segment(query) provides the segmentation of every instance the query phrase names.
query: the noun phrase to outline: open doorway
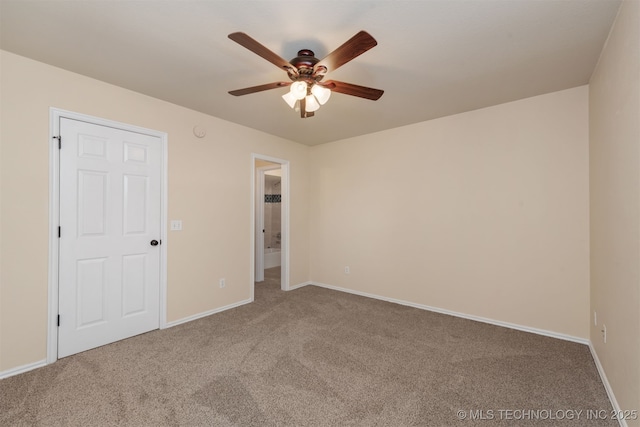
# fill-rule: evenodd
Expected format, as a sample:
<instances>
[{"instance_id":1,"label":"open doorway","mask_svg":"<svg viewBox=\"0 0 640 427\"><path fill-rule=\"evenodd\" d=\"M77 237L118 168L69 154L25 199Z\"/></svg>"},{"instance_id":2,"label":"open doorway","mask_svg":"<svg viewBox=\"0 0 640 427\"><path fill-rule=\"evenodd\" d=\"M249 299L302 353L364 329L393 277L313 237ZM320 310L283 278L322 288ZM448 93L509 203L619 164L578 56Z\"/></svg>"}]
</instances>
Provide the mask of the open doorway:
<instances>
[{"instance_id":1,"label":"open doorway","mask_svg":"<svg viewBox=\"0 0 640 427\"><path fill-rule=\"evenodd\" d=\"M253 155L254 193L254 202L253 211L255 218L254 243L253 247L254 259L254 283L260 283L265 281L265 275L271 281L278 280L282 290L289 290L289 272L288 264L289 256L289 219L289 203L288 190L289 186L288 161L257 155ZM280 277L274 277L275 273Z\"/></svg>"}]
</instances>

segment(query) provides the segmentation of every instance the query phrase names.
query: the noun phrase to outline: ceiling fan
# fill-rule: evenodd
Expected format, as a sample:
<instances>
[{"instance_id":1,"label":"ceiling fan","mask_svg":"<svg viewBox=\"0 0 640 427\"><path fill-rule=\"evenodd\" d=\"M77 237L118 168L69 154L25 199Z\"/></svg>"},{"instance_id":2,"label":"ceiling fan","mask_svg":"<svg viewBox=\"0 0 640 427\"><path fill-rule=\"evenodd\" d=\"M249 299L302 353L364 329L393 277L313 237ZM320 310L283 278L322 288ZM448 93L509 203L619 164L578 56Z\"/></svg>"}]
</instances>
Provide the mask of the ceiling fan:
<instances>
[{"instance_id":1,"label":"ceiling fan","mask_svg":"<svg viewBox=\"0 0 640 427\"><path fill-rule=\"evenodd\" d=\"M243 32L237 32L229 34L229 38L287 72L290 82L276 82L230 91L231 95L240 96L267 90L290 86L290 91L282 97L291 107L300 112L302 118L312 117L315 111L328 100L332 92L336 92L372 100L377 100L383 95L383 90L366 87L334 80L321 81L327 73L336 69L377 45L376 40L365 31L361 31L321 60L316 58L314 52L308 49L303 49L298 52L298 56L288 61L282 58Z\"/></svg>"}]
</instances>

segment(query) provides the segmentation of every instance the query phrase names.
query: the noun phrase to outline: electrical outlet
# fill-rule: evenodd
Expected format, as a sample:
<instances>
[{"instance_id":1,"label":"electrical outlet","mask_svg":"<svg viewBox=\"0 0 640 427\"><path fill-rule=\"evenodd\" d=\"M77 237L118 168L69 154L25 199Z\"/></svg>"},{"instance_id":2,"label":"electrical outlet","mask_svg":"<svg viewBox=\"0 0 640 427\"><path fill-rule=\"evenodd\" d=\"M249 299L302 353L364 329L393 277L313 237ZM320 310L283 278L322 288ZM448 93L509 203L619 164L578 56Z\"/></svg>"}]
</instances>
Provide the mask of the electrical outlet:
<instances>
[{"instance_id":1,"label":"electrical outlet","mask_svg":"<svg viewBox=\"0 0 640 427\"><path fill-rule=\"evenodd\" d=\"M606 325L603 324L602 335L603 333L603 342L606 343L607 341L607 332Z\"/></svg>"},{"instance_id":2,"label":"electrical outlet","mask_svg":"<svg viewBox=\"0 0 640 427\"><path fill-rule=\"evenodd\" d=\"M182 220L172 220L170 224L170 227L171 231L181 231L182 229Z\"/></svg>"},{"instance_id":3,"label":"electrical outlet","mask_svg":"<svg viewBox=\"0 0 640 427\"><path fill-rule=\"evenodd\" d=\"M221 278L219 281L219 286L220 288L224 288L226 285L226 283L225 278Z\"/></svg>"},{"instance_id":4,"label":"electrical outlet","mask_svg":"<svg viewBox=\"0 0 640 427\"><path fill-rule=\"evenodd\" d=\"M350 268L349 266L345 266L344 269L344 273L346 274L350 274Z\"/></svg>"}]
</instances>

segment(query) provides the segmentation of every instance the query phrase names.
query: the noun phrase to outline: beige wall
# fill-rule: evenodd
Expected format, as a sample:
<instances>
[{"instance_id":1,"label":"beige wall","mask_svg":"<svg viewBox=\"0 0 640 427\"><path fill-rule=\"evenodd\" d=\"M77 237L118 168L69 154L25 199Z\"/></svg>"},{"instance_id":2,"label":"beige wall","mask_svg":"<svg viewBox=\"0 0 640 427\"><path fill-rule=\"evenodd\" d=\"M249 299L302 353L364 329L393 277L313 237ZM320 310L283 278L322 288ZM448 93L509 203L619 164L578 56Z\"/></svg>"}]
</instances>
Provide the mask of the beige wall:
<instances>
[{"instance_id":1,"label":"beige wall","mask_svg":"<svg viewBox=\"0 0 640 427\"><path fill-rule=\"evenodd\" d=\"M168 321L173 321L248 299L250 295L252 265L251 174L254 167L251 152L290 160L291 204L291 285L308 282L308 274L308 147L218 119L5 52L1 52L2 69L1 82L2 98L1 141L0 280L0 372L43 360L46 356L47 314L49 155L49 106L168 132L168 219L183 219L183 232L168 232ZM191 133L194 124L207 128L207 136L200 140ZM222 290L216 285L220 277L226 277L226 287Z\"/></svg>"},{"instance_id":2,"label":"beige wall","mask_svg":"<svg viewBox=\"0 0 640 427\"><path fill-rule=\"evenodd\" d=\"M640 81L640 1L624 1L590 83L590 180L591 214L591 317L597 311L597 325L591 320L591 340L621 409L640 410ZM607 329L607 341L605 345L601 331L604 324ZM629 426L640 426L640 420L628 421Z\"/></svg>"},{"instance_id":3,"label":"beige wall","mask_svg":"<svg viewBox=\"0 0 640 427\"><path fill-rule=\"evenodd\" d=\"M1 56L0 161L0 372L45 359L47 330L48 142L49 110L51 106L167 132L169 136L169 219L183 219L183 232L168 232L168 321L173 321L247 299L250 295L251 187L252 153L291 160L291 285L312 281L583 339L591 337L622 408L635 410L639 399L640 319L640 266L640 199L638 103L638 47L638 2L627 1L589 88L581 87L311 148L4 52ZM589 167L591 167L592 306L589 310ZM608 343L604 345L590 318L594 309L608 328ZM196 123L209 131L204 140L193 137L192 128ZM218 277L225 277L228 285L221 291L216 285Z\"/></svg>"},{"instance_id":4,"label":"beige wall","mask_svg":"<svg viewBox=\"0 0 640 427\"><path fill-rule=\"evenodd\" d=\"M311 276L315 282L566 335L586 340L589 335L588 90L585 86L333 143L313 147L311 218ZM350 266L350 274L344 274L344 266Z\"/></svg>"}]
</instances>

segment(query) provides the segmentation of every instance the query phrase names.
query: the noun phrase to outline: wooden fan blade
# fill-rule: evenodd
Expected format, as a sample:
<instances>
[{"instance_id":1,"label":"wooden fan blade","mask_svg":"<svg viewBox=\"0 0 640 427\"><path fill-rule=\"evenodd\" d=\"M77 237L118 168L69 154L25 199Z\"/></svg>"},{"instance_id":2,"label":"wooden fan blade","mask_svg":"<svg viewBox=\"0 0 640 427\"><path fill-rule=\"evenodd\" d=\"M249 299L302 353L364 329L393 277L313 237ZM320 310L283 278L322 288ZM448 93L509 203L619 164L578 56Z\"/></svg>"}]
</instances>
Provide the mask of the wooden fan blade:
<instances>
[{"instance_id":1,"label":"wooden fan blade","mask_svg":"<svg viewBox=\"0 0 640 427\"><path fill-rule=\"evenodd\" d=\"M384 92L383 90L366 87L334 80L330 80L319 84L335 92L346 94L372 100L378 100L382 96Z\"/></svg>"},{"instance_id":2,"label":"wooden fan blade","mask_svg":"<svg viewBox=\"0 0 640 427\"><path fill-rule=\"evenodd\" d=\"M278 67L296 75L298 75L297 69L287 61L257 41L246 34L241 32L236 32L228 35L229 38L251 51L277 66Z\"/></svg>"},{"instance_id":3,"label":"wooden fan blade","mask_svg":"<svg viewBox=\"0 0 640 427\"><path fill-rule=\"evenodd\" d=\"M323 67L329 72L333 71L348 62L377 45L377 42L371 35L364 31L361 31L317 63L314 67L314 73Z\"/></svg>"},{"instance_id":4,"label":"wooden fan blade","mask_svg":"<svg viewBox=\"0 0 640 427\"><path fill-rule=\"evenodd\" d=\"M229 90L229 94L236 96L240 96L258 92L277 88L290 86L292 82L273 82L275 83L270 83L257 86L251 87L230 91Z\"/></svg>"}]
</instances>

